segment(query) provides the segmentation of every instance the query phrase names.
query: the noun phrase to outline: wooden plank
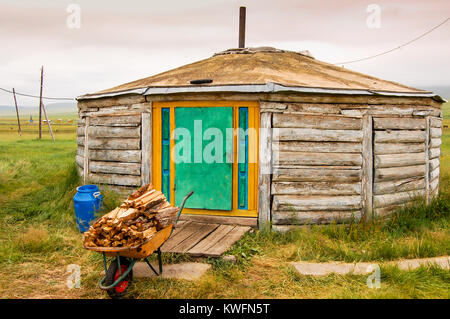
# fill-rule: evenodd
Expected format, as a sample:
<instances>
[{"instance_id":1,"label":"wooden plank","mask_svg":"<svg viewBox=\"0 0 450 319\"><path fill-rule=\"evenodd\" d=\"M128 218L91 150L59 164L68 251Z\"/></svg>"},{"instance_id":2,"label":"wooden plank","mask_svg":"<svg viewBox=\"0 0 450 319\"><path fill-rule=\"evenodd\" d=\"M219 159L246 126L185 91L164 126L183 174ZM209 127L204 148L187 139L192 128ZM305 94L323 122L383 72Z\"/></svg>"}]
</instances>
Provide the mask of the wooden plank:
<instances>
[{"instance_id":1,"label":"wooden plank","mask_svg":"<svg viewBox=\"0 0 450 319\"><path fill-rule=\"evenodd\" d=\"M376 195L374 197L374 206L378 208L380 207L384 207L388 206L401 204L412 201L418 197L426 196L425 195L425 189L420 189L422 190L417 190L406 192L402 192L390 194Z\"/></svg>"},{"instance_id":2,"label":"wooden plank","mask_svg":"<svg viewBox=\"0 0 450 319\"><path fill-rule=\"evenodd\" d=\"M85 136L85 126L83 125L81 126L80 124L77 128L77 136L80 137Z\"/></svg>"},{"instance_id":3,"label":"wooden plank","mask_svg":"<svg viewBox=\"0 0 450 319\"><path fill-rule=\"evenodd\" d=\"M423 143L375 143L374 149L374 153L378 155L379 154L389 154L410 153L421 153L425 151L425 144Z\"/></svg>"},{"instance_id":4,"label":"wooden plank","mask_svg":"<svg viewBox=\"0 0 450 319\"><path fill-rule=\"evenodd\" d=\"M437 148L441 146L442 142L441 138L431 138L430 141L430 145L429 143L430 148Z\"/></svg>"},{"instance_id":5,"label":"wooden plank","mask_svg":"<svg viewBox=\"0 0 450 319\"><path fill-rule=\"evenodd\" d=\"M361 194L361 182L351 183L341 183L319 182L273 182L271 190L272 195L354 195Z\"/></svg>"},{"instance_id":6,"label":"wooden plank","mask_svg":"<svg viewBox=\"0 0 450 319\"><path fill-rule=\"evenodd\" d=\"M251 229L250 227L240 226L236 226L233 230L228 233L222 240L218 242L213 246L206 250L204 254L205 256L218 257L231 248L232 245L237 241L247 232Z\"/></svg>"},{"instance_id":7,"label":"wooden plank","mask_svg":"<svg viewBox=\"0 0 450 319\"><path fill-rule=\"evenodd\" d=\"M420 130L412 130L408 131L405 130L401 131L375 131L375 137L374 139L375 143L403 143L424 142L426 137L425 132Z\"/></svg>"},{"instance_id":8,"label":"wooden plank","mask_svg":"<svg viewBox=\"0 0 450 319\"><path fill-rule=\"evenodd\" d=\"M201 224L201 226L187 238L171 249L170 251L174 253L185 253L193 247L200 241L206 237L219 227L219 224Z\"/></svg>"},{"instance_id":9,"label":"wooden plank","mask_svg":"<svg viewBox=\"0 0 450 319\"><path fill-rule=\"evenodd\" d=\"M440 138L442 135L442 128L437 128L431 127L430 130L430 137L433 138Z\"/></svg>"},{"instance_id":10,"label":"wooden plank","mask_svg":"<svg viewBox=\"0 0 450 319\"><path fill-rule=\"evenodd\" d=\"M375 168L396 167L411 166L415 165L426 164L427 157L425 152L423 153L415 153L395 154L375 155Z\"/></svg>"},{"instance_id":11,"label":"wooden plank","mask_svg":"<svg viewBox=\"0 0 450 319\"><path fill-rule=\"evenodd\" d=\"M415 166L407 166L400 169L396 167L392 168L379 168L375 170L375 182L387 181L404 179L414 177L424 177L426 173L426 169L425 165L417 165Z\"/></svg>"},{"instance_id":12,"label":"wooden plank","mask_svg":"<svg viewBox=\"0 0 450 319\"><path fill-rule=\"evenodd\" d=\"M287 182L291 181L304 182L313 181L322 182L322 181L329 182L356 182L361 180L361 170L357 170L331 169L327 170L318 168L316 169L296 169L278 168L274 168L273 181Z\"/></svg>"},{"instance_id":13,"label":"wooden plank","mask_svg":"<svg viewBox=\"0 0 450 319\"><path fill-rule=\"evenodd\" d=\"M171 252L173 248L185 240L198 230L203 224L199 223L191 222L190 223L182 227L177 233L178 234L172 234L172 235L164 244L160 249L164 252Z\"/></svg>"},{"instance_id":14,"label":"wooden plank","mask_svg":"<svg viewBox=\"0 0 450 319\"><path fill-rule=\"evenodd\" d=\"M426 166L425 179L425 190L426 194L425 195L426 202L427 204L431 201L429 201L430 197L429 186L429 169L430 171L429 162L430 161L429 154L430 133L430 117L426 117L426 128L425 133L426 131L425 148L425 155L426 163L425 161Z\"/></svg>"},{"instance_id":15,"label":"wooden plank","mask_svg":"<svg viewBox=\"0 0 450 319\"><path fill-rule=\"evenodd\" d=\"M141 165L138 163L126 163L114 162L92 161L92 158L89 163L90 167L89 168L91 172L111 174L139 175L141 175Z\"/></svg>"},{"instance_id":16,"label":"wooden plank","mask_svg":"<svg viewBox=\"0 0 450 319\"><path fill-rule=\"evenodd\" d=\"M214 223L227 225L248 226L255 228L258 226L258 219L253 217L242 217L224 216L204 215L188 214L182 213L180 217L180 221L190 221L202 223Z\"/></svg>"},{"instance_id":17,"label":"wooden plank","mask_svg":"<svg viewBox=\"0 0 450 319\"><path fill-rule=\"evenodd\" d=\"M90 173L89 176L89 180L93 182L93 183L106 184L116 185L131 186L140 186L140 178L139 176L127 175L111 174L95 173Z\"/></svg>"},{"instance_id":18,"label":"wooden plank","mask_svg":"<svg viewBox=\"0 0 450 319\"><path fill-rule=\"evenodd\" d=\"M126 150L140 150L140 139L138 138L95 138L89 140L89 149L95 149Z\"/></svg>"},{"instance_id":19,"label":"wooden plank","mask_svg":"<svg viewBox=\"0 0 450 319\"><path fill-rule=\"evenodd\" d=\"M278 113L273 115L273 127L282 128L308 128L319 129L342 130L359 130L362 128L361 119L343 116L317 115L289 114Z\"/></svg>"},{"instance_id":20,"label":"wooden plank","mask_svg":"<svg viewBox=\"0 0 450 319\"><path fill-rule=\"evenodd\" d=\"M407 178L405 179L392 181L378 182L374 183L374 194L377 195L387 194L401 192L409 191L417 189L424 189L426 185L425 178Z\"/></svg>"},{"instance_id":21,"label":"wooden plank","mask_svg":"<svg viewBox=\"0 0 450 319\"><path fill-rule=\"evenodd\" d=\"M141 172L141 184L144 185L150 183L152 180L151 172L152 166L152 114L146 112L142 114L142 126L141 124L142 132L142 151Z\"/></svg>"},{"instance_id":22,"label":"wooden plank","mask_svg":"<svg viewBox=\"0 0 450 319\"><path fill-rule=\"evenodd\" d=\"M362 155L355 153L317 153L295 152L278 152L279 156L275 159L279 161L277 163L274 158L274 165L299 165L318 166L322 165L347 166L362 166Z\"/></svg>"},{"instance_id":23,"label":"wooden plank","mask_svg":"<svg viewBox=\"0 0 450 319\"><path fill-rule=\"evenodd\" d=\"M89 135L93 138L104 138L108 137L127 138L140 138L140 127L122 127L100 126L90 126L89 131Z\"/></svg>"},{"instance_id":24,"label":"wooden plank","mask_svg":"<svg viewBox=\"0 0 450 319\"><path fill-rule=\"evenodd\" d=\"M441 152L440 148L431 148L429 151L429 157L430 159L439 158L441 154Z\"/></svg>"},{"instance_id":25,"label":"wooden plank","mask_svg":"<svg viewBox=\"0 0 450 319\"><path fill-rule=\"evenodd\" d=\"M124 127L136 127L140 125L141 125L141 119L140 114L135 114L131 115L113 116L92 117L90 125L95 126L103 126Z\"/></svg>"},{"instance_id":26,"label":"wooden plank","mask_svg":"<svg viewBox=\"0 0 450 319\"><path fill-rule=\"evenodd\" d=\"M288 141L279 141L273 143L275 148L282 152L312 152L335 153L362 153L362 144L357 142L310 142Z\"/></svg>"},{"instance_id":27,"label":"wooden plank","mask_svg":"<svg viewBox=\"0 0 450 319\"><path fill-rule=\"evenodd\" d=\"M379 118L375 117L373 120L373 125L374 129L381 129L386 130L384 129L418 130L422 130L426 129L426 118L397 117L393 118Z\"/></svg>"},{"instance_id":28,"label":"wooden plank","mask_svg":"<svg viewBox=\"0 0 450 319\"><path fill-rule=\"evenodd\" d=\"M122 162L131 163L141 163L141 150L90 150L90 160L103 161Z\"/></svg>"},{"instance_id":29,"label":"wooden plank","mask_svg":"<svg viewBox=\"0 0 450 319\"><path fill-rule=\"evenodd\" d=\"M438 190L439 184L439 178L437 178L439 177L435 178L431 181L430 186L430 191L432 192L436 190L437 188Z\"/></svg>"},{"instance_id":30,"label":"wooden plank","mask_svg":"<svg viewBox=\"0 0 450 319\"><path fill-rule=\"evenodd\" d=\"M362 130L323 130L319 129L299 128L273 128L273 141L314 141L325 142L329 141L346 142L360 142L362 139Z\"/></svg>"},{"instance_id":31,"label":"wooden plank","mask_svg":"<svg viewBox=\"0 0 450 319\"><path fill-rule=\"evenodd\" d=\"M79 139L83 141L84 150L84 154L83 175L83 180L84 184L86 184L88 176L89 176L89 147L90 149L89 143L90 141L88 132L90 123L90 118L86 117L85 123L85 127L84 138L80 137ZM78 142L78 137L77 140Z\"/></svg>"},{"instance_id":32,"label":"wooden plank","mask_svg":"<svg viewBox=\"0 0 450 319\"><path fill-rule=\"evenodd\" d=\"M295 212L285 211L274 211L272 215L273 224L278 225L294 225L317 224L329 224L334 222L339 223L347 222L353 220L358 221L361 217L361 211L299 211Z\"/></svg>"},{"instance_id":33,"label":"wooden plank","mask_svg":"<svg viewBox=\"0 0 450 319\"><path fill-rule=\"evenodd\" d=\"M187 251L187 254L194 256L202 256L206 251L214 246L219 244L219 242L223 240L236 226L228 225L220 225L211 233L200 241L195 244L192 248Z\"/></svg>"},{"instance_id":34,"label":"wooden plank","mask_svg":"<svg viewBox=\"0 0 450 319\"><path fill-rule=\"evenodd\" d=\"M83 157L84 157L84 147L81 146L77 146L77 151L76 155Z\"/></svg>"},{"instance_id":35,"label":"wooden plank","mask_svg":"<svg viewBox=\"0 0 450 319\"><path fill-rule=\"evenodd\" d=\"M339 210L359 210L361 207L361 196L328 196L316 195L312 196L286 195L274 195L273 204L273 211L279 210L280 211L309 211L316 210L321 211L328 210L332 211Z\"/></svg>"},{"instance_id":36,"label":"wooden plank","mask_svg":"<svg viewBox=\"0 0 450 319\"><path fill-rule=\"evenodd\" d=\"M258 224L260 229L266 228L269 224L271 219L270 196L270 188L272 168L272 136L271 132L272 122L272 113L260 113L259 154L258 189Z\"/></svg>"},{"instance_id":37,"label":"wooden plank","mask_svg":"<svg viewBox=\"0 0 450 319\"><path fill-rule=\"evenodd\" d=\"M364 214L364 218L372 218L373 202L373 165L374 167L373 158L373 119L371 115L367 115L363 117L363 140L362 144L363 150L362 154L363 156L362 162L361 193L361 197L363 208Z\"/></svg>"},{"instance_id":38,"label":"wooden plank","mask_svg":"<svg viewBox=\"0 0 450 319\"><path fill-rule=\"evenodd\" d=\"M442 126L442 118L434 117L430 117L430 127L437 128L441 128Z\"/></svg>"}]
</instances>

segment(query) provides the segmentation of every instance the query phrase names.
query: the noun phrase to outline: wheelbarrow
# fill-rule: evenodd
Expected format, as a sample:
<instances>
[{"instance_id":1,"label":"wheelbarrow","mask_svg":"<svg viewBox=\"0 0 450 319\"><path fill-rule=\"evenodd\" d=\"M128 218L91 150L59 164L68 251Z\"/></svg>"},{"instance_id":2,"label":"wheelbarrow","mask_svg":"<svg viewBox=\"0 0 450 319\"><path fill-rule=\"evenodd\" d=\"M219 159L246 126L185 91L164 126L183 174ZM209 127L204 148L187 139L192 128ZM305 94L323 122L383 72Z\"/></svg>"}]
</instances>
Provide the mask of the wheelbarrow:
<instances>
[{"instance_id":1,"label":"wheelbarrow","mask_svg":"<svg viewBox=\"0 0 450 319\"><path fill-rule=\"evenodd\" d=\"M174 225L172 224L156 232L152 237L140 244L132 247L87 247L83 245L84 249L90 250L102 253L105 272L105 277L102 278L98 284L99 288L106 291L110 297L114 299L124 297L127 293L128 289L131 285L133 277L133 267L137 261L143 259L154 273L158 276L162 274L163 270L162 266L161 247L168 239L172 234ZM150 263L147 258L156 251L158 258L158 272ZM190 191L184 198L176 217L175 224L178 222L186 201L194 192ZM108 267L106 257L115 257Z\"/></svg>"}]
</instances>

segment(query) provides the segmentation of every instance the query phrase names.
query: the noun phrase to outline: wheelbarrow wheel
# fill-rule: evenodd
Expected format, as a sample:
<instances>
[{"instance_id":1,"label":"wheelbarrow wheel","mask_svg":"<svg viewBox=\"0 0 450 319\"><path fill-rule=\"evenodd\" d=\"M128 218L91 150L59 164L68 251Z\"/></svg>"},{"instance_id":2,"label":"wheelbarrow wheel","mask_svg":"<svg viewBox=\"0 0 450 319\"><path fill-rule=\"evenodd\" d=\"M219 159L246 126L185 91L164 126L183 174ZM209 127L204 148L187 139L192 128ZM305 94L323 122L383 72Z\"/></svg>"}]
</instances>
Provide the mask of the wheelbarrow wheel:
<instances>
[{"instance_id":1,"label":"wheelbarrow wheel","mask_svg":"<svg viewBox=\"0 0 450 319\"><path fill-rule=\"evenodd\" d=\"M116 299L122 298L127 294L128 290L132 283L133 271L132 269L127 276L113 288L107 290L108 295L112 298ZM111 285L120 277L117 259L115 259L110 265L107 271L105 281L105 285L107 286ZM130 267L130 262L127 258L121 257L120 259L121 271L121 275Z\"/></svg>"}]
</instances>

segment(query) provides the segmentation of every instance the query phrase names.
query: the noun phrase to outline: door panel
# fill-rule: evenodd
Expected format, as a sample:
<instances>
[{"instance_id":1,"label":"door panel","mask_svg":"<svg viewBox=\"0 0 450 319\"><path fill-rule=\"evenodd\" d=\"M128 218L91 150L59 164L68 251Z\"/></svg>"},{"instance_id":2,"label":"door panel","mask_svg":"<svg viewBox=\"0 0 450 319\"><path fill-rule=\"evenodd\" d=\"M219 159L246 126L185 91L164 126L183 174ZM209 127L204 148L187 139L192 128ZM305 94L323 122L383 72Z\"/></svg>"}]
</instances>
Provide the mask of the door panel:
<instances>
[{"instance_id":1,"label":"door panel","mask_svg":"<svg viewBox=\"0 0 450 319\"><path fill-rule=\"evenodd\" d=\"M233 128L233 107L176 107L175 112L176 143L175 152L175 205L179 206L183 198L189 191L193 190L194 194L186 204L186 208L221 210L232 210L232 165L233 143L232 130L226 130ZM183 142L184 138L189 138L191 143Z\"/></svg>"}]
</instances>

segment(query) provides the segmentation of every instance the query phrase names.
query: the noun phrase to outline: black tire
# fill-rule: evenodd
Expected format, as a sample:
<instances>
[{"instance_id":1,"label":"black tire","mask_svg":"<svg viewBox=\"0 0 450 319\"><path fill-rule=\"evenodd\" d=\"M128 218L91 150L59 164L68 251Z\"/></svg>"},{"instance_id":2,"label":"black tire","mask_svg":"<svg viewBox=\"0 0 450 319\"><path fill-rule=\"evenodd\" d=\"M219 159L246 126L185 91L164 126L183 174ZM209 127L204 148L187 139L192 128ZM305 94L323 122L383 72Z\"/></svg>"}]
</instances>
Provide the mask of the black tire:
<instances>
[{"instance_id":1,"label":"black tire","mask_svg":"<svg viewBox=\"0 0 450 319\"><path fill-rule=\"evenodd\" d=\"M127 294L128 290L132 283L133 273L132 269L128 274L117 286L107 290L109 296L114 299L118 299L122 298ZM105 280L104 285L107 286L112 285L119 276L118 269L118 263L116 258L110 265L107 271ZM120 262L122 270L122 273L127 270L130 265L130 261L125 257L121 257Z\"/></svg>"}]
</instances>

